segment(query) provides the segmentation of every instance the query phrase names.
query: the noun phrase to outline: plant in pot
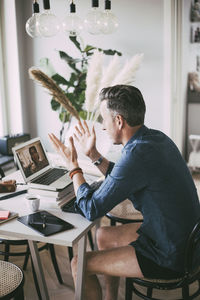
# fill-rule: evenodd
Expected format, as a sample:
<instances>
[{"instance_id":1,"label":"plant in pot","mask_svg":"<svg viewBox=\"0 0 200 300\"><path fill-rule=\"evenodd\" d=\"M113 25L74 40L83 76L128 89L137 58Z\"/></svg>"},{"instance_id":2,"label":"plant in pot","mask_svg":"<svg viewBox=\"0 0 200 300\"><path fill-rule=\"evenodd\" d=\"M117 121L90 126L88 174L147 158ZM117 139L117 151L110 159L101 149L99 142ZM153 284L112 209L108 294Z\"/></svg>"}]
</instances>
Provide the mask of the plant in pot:
<instances>
[{"instance_id":1,"label":"plant in pot","mask_svg":"<svg viewBox=\"0 0 200 300\"><path fill-rule=\"evenodd\" d=\"M58 111L60 119L62 123L62 127L60 131L60 140L64 143L67 130L65 132L67 122L69 127L73 116L77 119L87 119L91 124L100 125L98 94L102 88L118 84L131 84L135 79L135 73L139 67L143 58L143 54L136 54L122 66L120 60L121 53L115 50L110 49L106 50L89 45L83 47L76 37L69 37L71 41L80 53L80 58L74 58L63 51L58 51L60 57L72 70L68 79L53 71L52 64L48 58L43 58L41 61L41 69L33 67L29 69L29 73L32 79L38 82L50 92L51 96L51 106L53 110ZM103 143L101 142L107 138L102 137L102 133L100 130L97 136L97 145ZM104 69L103 67L104 63L103 61L106 56L112 56Z\"/></svg>"},{"instance_id":2,"label":"plant in pot","mask_svg":"<svg viewBox=\"0 0 200 300\"><path fill-rule=\"evenodd\" d=\"M86 82L87 73L89 61L92 56L97 48L93 46L89 45L82 47L80 42L77 39L77 37L70 37L69 38L73 44L78 50L80 53L80 58L74 58L65 52L63 51L58 51L60 58L71 68L71 72L68 79L55 72L49 59L48 58L44 58L40 60L40 66L41 70L32 67L29 71L30 74L33 79L39 82L49 91L52 96L51 103L51 107L54 111L58 111L60 121L62 122L62 126L60 132L60 139L63 143L64 139L64 131L65 125L67 122L69 127L72 116L82 119L86 119L88 115L87 110L85 106L85 94L87 85ZM56 84L62 91L65 97L77 112L77 114L75 114L66 107L62 103L55 95L54 90ZM121 56L122 54L118 51L109 49L105 50L98 48L98 51L106 55L113 55L115 54ZM53 81L47 85L48 80L50 77ZM42 69L47 76L42 76L42 70ZM91 115L91 112L88 113ZM60 93L61 96L61 90Z\"/></svg>"}]
</instances>

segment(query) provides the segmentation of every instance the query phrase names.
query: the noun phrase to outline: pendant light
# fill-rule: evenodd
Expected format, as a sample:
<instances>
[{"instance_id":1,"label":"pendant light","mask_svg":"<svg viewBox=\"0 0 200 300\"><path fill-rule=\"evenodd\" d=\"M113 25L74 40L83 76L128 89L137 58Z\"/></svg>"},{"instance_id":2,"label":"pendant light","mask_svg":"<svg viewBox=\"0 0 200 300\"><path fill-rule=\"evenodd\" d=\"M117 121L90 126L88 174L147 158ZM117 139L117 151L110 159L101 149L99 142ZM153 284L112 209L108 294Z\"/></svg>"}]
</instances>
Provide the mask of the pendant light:
<instances>
[{"instance_id":1,"label":"pendant light","mask_svg":"<svg viewBox=\"0 0 200 300\"><path fill-rule=\"evenodd\" d=\"M76 11L76 5L75 5L73 0L72 0L70 6L70 14L64 18L63 23L62 21L63 29L63 30L69 34L69 36L77 36L83 28L83 24L81 19L77 16Z\"/></svg>"},{"instance_id":2,"label":"pendant light","mask_svg":"<svg viewBox=\"0 0 200 300\"><path fill-rule=\"evenodd\" d=\"M83 22L77 14L76 9L75 0L70 0L70 11L68 15L64 18L61 24L56 16L51 12L50 7L50 0L43 0L44 11L41 14L39 11L39 7L38 0L33 0L33 13L31 17L27 20L26 25L26 31L31 38L40 37L51 37L56 35L60 30L61 25L62 27L63 31L67 33L70 36L75 36L79 35L81 31L85 28L87 32L94 35L103 34L110 34L116 31L119 25L116 17L111 11L111 0L105 0L105 8L103 12L99 9L99 0L91 0L91 7ZM56 2L59 4L59 1Z\"/></svg>"},{"instance_id":3,"label":"pendant light","mask_svg":"<svg viewBox=\"0 0 200 300\"><path fill-rule=\"evenodd\" d=\"M43 0L44 12L40 14L39 19L38 17L39 26L38 26L41 36L46 37L50 37L56 35L60 29L60 25L57 17L51 12L50 8L50 4L49 0Z\"/></svg>"},{"instance_id":4,"label":"pendant light","mask_svg":"<svg viewBox=\"0 0 200 300\"><path fill-rule=\"evenodd\" d=\"M87 31L91 34L95 34L94 35L102 33L101 32L101 21L100 21L102 17L102 13L99 9L99 1L97 0L92 0L92 7L88 13L87 14L85 19L84 20L85 27Z\"/></svg>"},{"instance_id":5,"label":"pendant light","mask_svg":"<svg viewBox=\"0 0 200 300\"><path fill-rule=\"evenodd\" d=\"M34 38L40 36L40 31L39 33L38 24L39 26L38 19L40 14L39 11L39 3L38 5L37 0L34 0L33 5L33 12L32 16L28 19L25 26L26 30L26 31L30 37Z\"/></svg>"},{"instance_id":6,"label":"pendant light","mask_svg":"<svg viewBox=\"0 0 200 300\"><path fill-rule=\"evenodd\" d=\"M102 17L100 21L101 23L101 32L104 34L109 34L113 33L117 30L119 25L116 17L111 11L111 1L109 0L105 0L105 9L102 15Z\"/></svg>"}]
</instances>

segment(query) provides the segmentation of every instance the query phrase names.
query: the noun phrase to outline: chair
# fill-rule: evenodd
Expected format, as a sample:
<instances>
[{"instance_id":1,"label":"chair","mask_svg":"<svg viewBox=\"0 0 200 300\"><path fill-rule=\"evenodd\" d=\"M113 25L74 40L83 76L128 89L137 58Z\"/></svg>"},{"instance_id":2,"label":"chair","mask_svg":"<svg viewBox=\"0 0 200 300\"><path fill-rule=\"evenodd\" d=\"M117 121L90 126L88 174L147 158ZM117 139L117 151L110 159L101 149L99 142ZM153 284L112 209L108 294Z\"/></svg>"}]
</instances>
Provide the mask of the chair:
<instances>
[{"instance_id":1,"label":"chair","mask_svg":"<svg viewBox=\"0 0 200 300\"><path fill-rule=\"evenodd\" d=\"M30 254L30 250L29 248L28 241L26 240L14 240L4 239L0 238L0 244L4 245L4 251L0 249L0 255L4 255L4 261L8 261L10 256L25 256L23 267L23 270L26 270L26 268ZM40 251L45 250L45 249L50 251L51 258L54 269L58 280L61 285L63 282L59 269L55 253L54 245L52 244L46 243L46 244L39 246L38 249ZM38 296L39 299L41 299L41 296L37 279L33 263L31 258L31 263L33 275L33 277L36 289ZM10 246L24 246L26 247L25 251L10 251Z\"/></svg>"},{"instance_id":2,"label":"chair","mask_svg":"<svg viewBox=\"0 0 200 300\"><path fill-rule=\"evenodd\" d=\"M19 267L12 263L3 261L0 261L0 275L1 273L0 280L0 299L3 300L8 300L12 298L16 300L24 300L24 294L23 290L24 280L24 276L22 271Z\"/></svg>"},{"instance_id":3,"label":"chair","mask_svg":"<svg viewBox=\"0 0 200 300\"><path fill-rule=\"evenodd\" d=\"M194 227L188 239L185 251L184 266L184 275L180 278L172 280L151 279L145 278L144 279L138 278L126 278L126 293L125 300L132 300L132 292L143 299L148 300L160 300L153 297L153 289L160 290L173 290L178 288L182 290L182 297L177 300L185 300L200 299L195 297L200 296L200 265L197 265L193 271L193 261L194 253L200 252L200 219ZM189 286L196 281L198 282L198 289L191 294L193 295L189 295ZM145 287L147 291L146 294L141 290L141 287Z\"/></svg>"},{"instance_id":4,"label":"chair","mask_svg":"<svg viewBox=\"0 0 200 300\"><path fill-rule=\"evenodd\" d=\"M0 167L0 179L1 179L5 176L4 173L3 169Z\"/></svg>"},{"instance_id":5,"label":"chair","mask_svg":"<svg viewBox=\"0 0 200 300\"><path fill-rule=\"evenodd\" d=\"M141 213L133 207L133 206L132 202L128 199L125 200L113 208L110 212L106 214L106 217L110 219L111 226L113 226L117 224L115 223L120 223L124 224L129 223L134 223L141 222L143 221L143 217Z\"/></svg>"}]
</instances>

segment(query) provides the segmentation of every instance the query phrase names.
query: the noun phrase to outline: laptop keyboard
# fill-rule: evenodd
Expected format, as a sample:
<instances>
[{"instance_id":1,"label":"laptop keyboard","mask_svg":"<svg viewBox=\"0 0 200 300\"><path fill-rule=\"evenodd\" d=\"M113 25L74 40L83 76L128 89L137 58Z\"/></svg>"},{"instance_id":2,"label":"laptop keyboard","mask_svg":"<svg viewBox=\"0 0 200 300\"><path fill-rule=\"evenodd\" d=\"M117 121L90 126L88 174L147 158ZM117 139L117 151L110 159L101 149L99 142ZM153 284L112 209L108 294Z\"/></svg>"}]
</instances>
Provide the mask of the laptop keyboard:
<instances>
[{"instance_id":1,"label":"laptop keyboard","mask_svg":"<svg viewBox=\"0 0 200 300\"><path fill-rule=\"evenodd\" d=\"M51 183L55 181L68 172L66 169L65 169L54 168L50 170L40 177L38 178L31 182L33 182L34 183L46 185L50 185Z\"/></svg>"}]
</instances>

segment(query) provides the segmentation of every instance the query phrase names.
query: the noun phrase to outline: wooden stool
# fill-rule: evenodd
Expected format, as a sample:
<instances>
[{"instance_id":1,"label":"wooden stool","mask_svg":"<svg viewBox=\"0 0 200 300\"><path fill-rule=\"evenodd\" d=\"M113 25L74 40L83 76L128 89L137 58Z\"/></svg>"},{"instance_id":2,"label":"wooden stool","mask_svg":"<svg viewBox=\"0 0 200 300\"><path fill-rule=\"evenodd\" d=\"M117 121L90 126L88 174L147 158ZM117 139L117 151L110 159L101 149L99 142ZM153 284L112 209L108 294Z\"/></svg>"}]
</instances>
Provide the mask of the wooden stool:
<instances>
[{"instance_id":1,"label":"wooden stool","mask_svg":"<svg viewBox=\"0 0 200 300\"><path fill-rule=\"evenodd\" d=\"M24 294L23 290L24 280L24 276L22 271L19 267L12 263L4 261L0 261L0 299L5 300L13 298L17 300L24 300Z\"/></svg>"}]
</instances>

